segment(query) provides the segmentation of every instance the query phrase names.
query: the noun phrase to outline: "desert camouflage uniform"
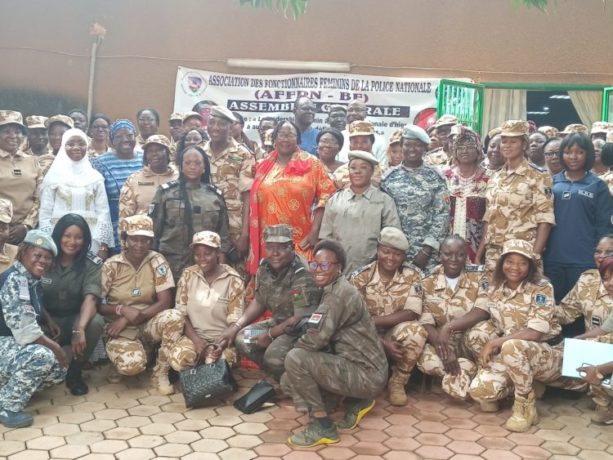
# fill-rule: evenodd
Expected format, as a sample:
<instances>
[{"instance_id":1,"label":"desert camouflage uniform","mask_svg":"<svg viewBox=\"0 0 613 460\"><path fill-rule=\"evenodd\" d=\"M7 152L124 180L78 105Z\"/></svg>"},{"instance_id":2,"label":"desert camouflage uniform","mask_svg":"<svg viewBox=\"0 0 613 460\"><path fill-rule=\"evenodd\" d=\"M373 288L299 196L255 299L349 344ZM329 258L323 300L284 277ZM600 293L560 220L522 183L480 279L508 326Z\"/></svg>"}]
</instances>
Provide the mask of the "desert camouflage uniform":
<instances>
[{"instance_id":1,"label":"desert camouflage uniform","mask_svg":"<svg viewBox=\"0 0 613 460\"><path fill-rule=\"evenodd\" d=\"M1 273L8 269L12 265L15 260L17 254L18 248L17 246L5 243L3 248L0 252L0 273Z\"/></svg>"},{"instance_id":2,"label":"desert camouflage uniform","mask_svg":"<svg viewBox=\"0 0 613 460\"><path fill-rule=\"evenodd\" d=\"M400 229L400 222L394 201L385 193L371 185L367 190L360 194L356 194L349 188L337 191L327 202L319 234L319 239L332 239L341 243L346 253L346 265L344 273L348 274L368 263L376 255L378 238L382 228L387 227L394 227Z\"/></svg>"},{"instance_id":3,"label":"desert camouflage uniform","mask_svg":"<svg viewBox=\"0 0 613 460\"><path fill-rule=\"evenodd\" d=\"M504 285L497 289L490 288L486 296L480 295L474 307L487 311L490 315L486 330L490 332L495 331L495 337L509 336L527 328L543 333L542 342L513 339L507 340L502 346L499 354L493 356L487 367L480 368L469 388L470 397L478 401L491 401L501 399L509 395L514 387L516 394L526 396L533 388L533 381L537 380L544 383L552 383L560 378L563 354L561 345L551 346L547 341L555 338L561 333L561 328L554 315L553 287L549 281L543 279L535 284L525 281L514 291ZM470 330L468 338L469 346L477 353L480 343L474 348Z\"/></svg>"},{"instance_id":4,"label":"desert camouflage uniform","mask_svg":"<svg viewBox=\"0 0 613 460\"><path fill-rule=\"evenodd\" d=\"M534 244L536 237L536 231L539 223L546 223L555 224L553 208L552 180L550 175L526 160L513 172L509 172L506 165L492 176L489 182L485 193L487 201L487 206L483 221L488 223L487 232L484 236L486 244L485 261L487 272L492 274L502 251L502 247L505 242L512 239L519 239Z\"/></svg>"},{"instance_id":5,"label":"desert camouflage uniform","mask_svg":"<svg viewBox=\"0 0 613 460\"><path fill-rule=\"evenodd\" d=\"M157 293L173 288L174 282L170 268L164 257L158 253L150 251L136 271L122 253L106 260L102 269L102 301L109 305L123 305L142 310L147 308L156 302ZM184 325L183 315L177 310L169 309L161 312L146 322L138 326L128 326L115 338L108 338L106 344L107 356L121 375L136 375L145 370L147 363L147 348L156 343L161 342L158 358L158 362L166 362L169 350L181 338ZM117 318L113 316L104 318L109 322Z\"/></svg>"},{"instance_id":6,"label":"desert camouflage uniform","mask_svg":"<svg viewBox=\"0 0 613 460\"><path fill-rule=\"evenodd\" d=\"M0 409L18 412L23 410L31 398L34 392L61 382L65 377L66 370L60 366L50 348L33 343L44 335L40 325L42 313L42 288L39 280L33 278L20 262L16 263L0 276L0 356Z\"/></svg>"},{"instance_id":7,"label":"desert camouflage uniform","mask_svg":"<svg viewBox=\"0 0 613 460\"><path fill-rule=\"evenodd\" d=\"M429 325L438 329L447 323L463 316L472 309L479 293L483 294L483 287L487 288L487 280L483 280L483 269L475 268L469 268L462 272L454 289L449 286L445 276L443 267L439 265L434 269L432 274L422 281L423 299L423 309L419 324L411 324L411 335L421 337L428 334L423 325ZM450 336L450 348L456 356L461 373L455 376L445 372L444 365L433 346L429 343L424 345L422 350L413 350L410 354L413 358L416 354L419 358L409 363L409 372L416 365L425 374L442 377L442 389L454 398L463 399L467 397L470 383L477 372L477 367L470 352L465 345L463 339L464 333L458 332Z\"/></svg>"},{"instance_id":8,"label":"desert camouflage uniform","mask_svg":"<svg viewBox=\"0 0 613 460\"><path fill-rule=\"evenodd\" d=\"M418 316L422 314L422 295L421 272L409 266L403 266L401 271L397 272L389 283L384 283L379 274L377 260L352 273L349 281L358 291L364 299L371 317L385 316L405 310L412 311ZM423 329L421 334L412 334L418 322L402 322L388 330L378 330L379 338L399 343L406 351L403 362L394 362L393 365L398 367L402 372L409 373L419 355L425 343L427 335Z\"/></svg>"},{"instance_id":9,"label":"desert camouflage uniform","mask_svg":"<svg viewBox=\"0 0 613 460\"><path fill-rule=\"evenodd\" d=\"M364 301L358 292L342 275L337 280L324 288L321 303L309 320L307 332L300 338L293 349L289 351L285 360L286 371L281 382L282 387L285 392L292 395L297 411L312 412L327 410L323 398L330 394L362 399L375 399L384 388L388 377L388 366L382 346ZM326 347L330 347L334 352L325 352Z\"/></svg>"},{"instance_id":10,"label":"desert camouflage uniform","mask_svg":"<svg viewBox=\"0 0 613 460\"><path fill-rule=\"evenodd\" d=\"M424 155L423 161L425 165L437 168L442 168L452 166L450 156L443 150L443 146L428 152Z\"/></svg>"},{"instance_id":11,"label":"desert camouflage uniform","mask_svg":"<svg viewBox=\"0 0 613 460\"><path fill-rule=\"evenodd\" d=\"M235 323L243 313L244 291L244 284L239 274L228 265L221 265L224 272L210 285L197 265L186 268L177 285L176 302L175 308L188 319L197 335L207 343L214 343L230 324ZM198 356L193 341L184 334L179 341L175 343L169 354L169 360L171 367L177 371L193 366ZM224 350L223 355L230 365L237 364L237 354L235 348L229 347Z\"/></svg>"},{"instance_id":12,"label":"desert camouflage uniform","mask_svg":"<svg viewBox=\"0 0 613 460\"><path fill-rule=\"evenodd\" d=\"M345 163L337 168L332 174L331 178L335 185L338 190L343 189L347 189L350 185L349 170L348 163ZM374 168L373 174L371 178L371 183L374 187L378 188L381 183L383 174L380 166L376 165Z\"/></svg>"},{"instance_id":13,"label":"desert camouflage uniform","mask_svg":"<svg viewBox=\"0 0 613 460\"><path fill-rule=\"evenodd\" d=\"M613 301L608 294L604 286L600 275L597 269L591 269L584 272L570 292L564 298L556 310L556 316L562 325L573 323L579 317L583 314L586 332L598 327L605 329L605 334L588 340L605 343L613 343L613 325L609 326L613 317ZM613 398L600 386L589 386L594 402L600 406L609 406Z\"/></svg>"},{"instance_id":14,"label":"desert camouflage uniform","mask_svg":"<svg viewBox=\"0 0 613 460\"><path fill-rule=\"evenodd\" d=\"M244 146L237 143L234 139L230 139L227 147L221 154L215 155L211 150L210 141L205 145L204 149L208 156L211 168L211 177L213 182L221 191L225 200L229 219L229 233L231 241L235 244L240 236L242 228L242 221L243 203L241 195L245 192L249 192L253 183L253 175L255 163L254 157Z\"/></svg>"},{"instance_id":15,"label":"desert camouflage uniform","mask_svg":"<svg viewBox=\"0 0 613 460\"><path fill-rule=\"evenodd\" d=\"M143 169L129 176L122 186L119 201L119 220L137 214L148 214L150 205L157 190L161 185L178 178L178 172L172 167L168 167L167 171L161 174L154 173L148 166L144 166Z\"/></svg>"},{"instance_id":16,"label":"desert camouflage uniform","mask_svg":"<svg viewBox=\"0 0 613 460\"><path fill-rule=\"evenodd\" d=\"M445 181L442 176L432 168L423 166L413 169L400 165L389 172L382 181L381 189L389 194L395 201L403 232L411 244L407 252L407 260L412 261L424 244L433 248L433 253L425 269L427 275L438 262L438 253L440 242L447 234L449 226L449 216L450 210L448 189Z\"/></svg>"},{"instance_id":17,"label":"desert camouflage uniform","mask_svg":"<svg viewBox=\"0 0 613 460\"><path fill-rule=\"evenodd\" d=\"M261 305L265 306L273 314L271 319L249 325L237 334L235 344L240 354L246 356L258 364L266 373L279 380L285 369L284 365L285 357L298 338L285 334L275 338L265 350L257 347L254 340L250 343L244 340L254 329L263 331L293 316L306 316L311 314L319 304L321 293L315 286L311 275L302 259L297 254L291 264L283 269L278 273L274 273L266 258L262 261L256 274L255 300Z\"/></svg>"}]
</instances>

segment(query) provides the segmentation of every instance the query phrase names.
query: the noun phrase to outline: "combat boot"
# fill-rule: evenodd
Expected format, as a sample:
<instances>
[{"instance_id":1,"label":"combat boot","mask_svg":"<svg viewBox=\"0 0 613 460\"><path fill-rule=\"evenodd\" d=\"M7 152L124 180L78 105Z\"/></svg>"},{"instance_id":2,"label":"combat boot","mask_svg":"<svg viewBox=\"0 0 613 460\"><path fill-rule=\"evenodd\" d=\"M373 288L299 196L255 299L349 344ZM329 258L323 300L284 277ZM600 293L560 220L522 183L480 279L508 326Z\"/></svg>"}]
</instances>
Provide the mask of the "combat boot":
<instances>
[{"instance_id":1,"label":"combat boot","mask_svg":"<svg viewBox=\"0 0 613 460\"><path fill-rule=\"evenodd\" d=\"M499 403L496 399L492 401L479 401L480 406L480 410L483 412L490 413L498 412L499 408Z\"/></svg>"},{"instance_id":2,"label":"combat boot","mask_svg":"<svg viewBox=\"0 0 613 460\"><path fill-rule=\"evenodd\" d=\"M0 424L1 424L8 428L21 428L26 427L32 425L33 421L33 417L26 412L22 411L17 412L1 409L0 410Z\"/></svg>"},{"instance_id":3,"label":"combat boot","mask_svg":"<svg viewBox=\"0 0 613 460\"><path fill-rule=\"evenodd\" d=\"M408 402L408 400L405 388L410 376L410 374L399 370L398 368L394 367L390 378L388 384L389 401L392 406L405 406Z\"/></svg>"},{"instance_id":4,"label":"combat boot","mask_svg":"<svg viewBox=\"0 0 613 460\"><path fill-rule=\"evenodd\" d=\"M506 429L513 432L524 432L529 430L531 426L538 422L538 416L535 403L535 395L533 390L527 396L520 396L516 394L511 416L504 425Z\"/></svg>"},{"instance_id":5,"label":"combat boot","mask_svg":"<svg viewBox=\"0 0 613 460\"><path fill-rule=\"evenodd\" d=\"M170 395L175 392L174 387L169 380L169 376L170 366L162 349L160 348L157 361L152 374L152 384L158 391L162 395Z\"/></svg>"},{"instance_id":6,"label":"combat boot","mask_svg":"<svg viewBox=\"0 0 613 460\"><path fill-rule=\"evenodd\" d=\"M304 431L295 434L288 439L288 444L300 447L312 447L324 444L333 444L340 441L336 426L333 422L330 428L323 427L317 420L311 420Z\"/></svg>"},{"instance_id":7,"label":"combat boot","mask_svg":"<svg viewBox=\"0 0 613 460\"><path fill-rule=\"evenodd\" d=\"M336 424L339 429L345 429L350 430L355 428L366 414L375 406L375 400L356 400L346 405L346 412L344 418Z\"/></svg>"}]
</instances>

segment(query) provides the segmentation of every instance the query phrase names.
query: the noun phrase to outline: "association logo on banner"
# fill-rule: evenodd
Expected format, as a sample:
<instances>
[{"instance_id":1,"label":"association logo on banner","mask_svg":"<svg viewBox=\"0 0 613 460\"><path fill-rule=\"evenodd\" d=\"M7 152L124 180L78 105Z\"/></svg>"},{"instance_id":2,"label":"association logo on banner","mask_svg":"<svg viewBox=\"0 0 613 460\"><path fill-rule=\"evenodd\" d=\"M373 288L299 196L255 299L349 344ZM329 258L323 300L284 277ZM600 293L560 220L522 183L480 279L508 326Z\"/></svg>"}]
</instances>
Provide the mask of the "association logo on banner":
<instances>
[{"instance_id":1,"label":"association logo on banner","mask_svg":"<svg viewBox=\"0 0 613 460\"><path fill-rule=\"evenodd\" d=\"M206 90L207 84L206 80L204 76L198 72L190 71L185 74L182 79L181 84L182 89L187 95L192 96L199 96Z\"/></svg>"}]
</instances>

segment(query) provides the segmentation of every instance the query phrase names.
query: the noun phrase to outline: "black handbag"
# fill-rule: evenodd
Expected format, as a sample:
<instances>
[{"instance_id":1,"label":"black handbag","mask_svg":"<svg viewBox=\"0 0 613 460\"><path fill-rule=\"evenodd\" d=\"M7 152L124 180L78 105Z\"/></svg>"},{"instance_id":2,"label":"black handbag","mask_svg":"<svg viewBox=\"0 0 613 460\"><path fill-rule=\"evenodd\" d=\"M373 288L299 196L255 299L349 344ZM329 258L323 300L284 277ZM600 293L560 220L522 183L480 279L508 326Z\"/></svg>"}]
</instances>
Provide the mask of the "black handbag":
<instances>
[{"instance_id":1,"label":"black handbag","mask_svg":"<svg viewBox=\"0 0 613 460\"><path fill-rule=\"evenodd\" d=\"M262 380L257 383L244 395L233 403L234 407L244 413L249 414L255 412L263 406L267 402L275 396L275 391L272 385L264 380Z\"/></svg>"},{"instance_id":2,"label":"black handbag","mask_svg":"<svg viewBox=\"0 0 613 460\"><path fill-rule=\"evenodd\" d=\"M181 371L179 377L182 388L186 406L189 408L196 408L224 398L237 391L238 386L231 372L230 366L225 359L219 359L212 363L198 364L200 360L199 358L192 368ZM213 343L205 347L204 354L209 347L217 347Z\"/></svg>"}]
</instances>

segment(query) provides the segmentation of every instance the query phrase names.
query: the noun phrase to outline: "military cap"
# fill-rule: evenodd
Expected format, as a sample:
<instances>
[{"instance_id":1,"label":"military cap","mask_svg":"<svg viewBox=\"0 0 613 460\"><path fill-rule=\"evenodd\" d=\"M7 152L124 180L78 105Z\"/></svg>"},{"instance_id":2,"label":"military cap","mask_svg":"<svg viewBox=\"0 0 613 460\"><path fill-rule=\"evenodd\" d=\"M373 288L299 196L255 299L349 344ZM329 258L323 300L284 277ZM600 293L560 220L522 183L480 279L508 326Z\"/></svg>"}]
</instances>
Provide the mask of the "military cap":
<instances>
[{"instance_id":1,"label":"military cap","mask_svg":"<svg viewBox=\"0 0 613 460\"><path fill-rule=\"evenodd\" d=\"M293 229L290 225L284 224L279 224L266 227L264 231L264 238L263 238L266 243L288 243L293 241Z\"/></svg>"},{"instance_id":2,"label":"military cap","mask_svg":"<svg viewBox=\"0 0 613 460\"><path fill-rule=\"evenodd\" d=\"M529 133L529 126L527 122L522 120L507 120L502 124L501 129L501 136L508 137L512 137L527 136Z\"/></svg>"},{"instance_id":3,"label":"military cap","mask_svg":"<svg viewBox=\"0 0 613 460\"><path fill-rule=\"evenodd\" d=\"M590 134L598 134L607 133L611 130L613 129L613 125L610 123L602 121L597 121L592 124Z\"/></svg>"},{"instance_id":4,"label":"military cap","mask_svg":"<svg viewBox=\"0 0 613 460\"><path fill-rule=\"evenodd\" d=\"M516 239L512 239L503 244L503 249L501 255L512 253L520 254L530 259L534 259L533 246L528 242L524 240Z\"/></svg>"},{"instance_id":5,"label":"military cap","mask_svg":"<svg viewBox=\"0 0 613 460\"><path fill-rule=\"evenodd\" d=\"M6 199L0 199L0 222L8 224L11 222L13 214L13 209L12 202Z\"/></svg>"},{"instance_id":6,"label":"military cap","mask_svg":"<svg viewBox=\"0 0 613 460\"><path fill-rule=\"evenodd\" d=\"M272 128L265 131L263 145L266 146L273 146L272 133L273 135L274 129L273 130Z\"/></svg>"},{"instance_id":7,"label":"military cap","mask_svg":"<svg viewBox=\"0 0 613 460\"><path fill-rule=\"evenodd\" d=\"M581 133L588 134L589 130L588 130L587 126L586 126L582 124L570 124L565 127L565 128L561 133L566 135L576 133Z\"/></svg>"},{"instance_id":8,"label":"military cap","mask_svg":"<svg viewBox=\"0 0 613 460\"><path fill-rule=\"evenodd\" d=\"M356 120L350 124L348 129L350 138L356 136L367 136L374 135L375 133L374 125L370 122L366 120Z\"/></svg>"},{"instance_id":9,"label":"military cap","mask_svg":"<svg viewBox=\"0 0 613 460\"><path fill-rule=\"evenodd\" d=\"M26 129L23 123L23 118L21 113L16 111L6 110L0 110L0 126L12 125L16 125L20 127L21 130L25 135Z\"/></svg>"},{"instance_id":10,"label":"military cap","mask_svg":"<svg viewBox=\"0 0 613 460\"><path fill-rule=\"evenodd\" d=\"M197 112L191 111L187 111L189 112L184 113L182 118L183 122L190 118L195 117L203 121L203 118L201 114Z\"/></svg>"},{"instance_id":11,"label":"military cap","mask_svg":"<svg viewBox=\"0 0 613 460\"><path fill-rule=\"evenodd\" d=\"M170 150L170 143L169 139L165 136L164 135L156 134L157 135L152 135L148 137L142 148L143 148L144 151L149 145L155 144L160 145L166 148L166 149Z\"/></svg>"},{"instance_id":12,"label":"military cap","mask_svg":"<svg viewBox=\"0 0 613 460\"><path fill-rule=\"evenodd\" d=\"M497 135L501 134L502 130L502 128L501 127L497 127L492 129L488 132L488 135L490 139L496 136Z\"/></svg>"},{"instance_id":13,"label":"military cap","mask_svg":"<svg viewBox=\"0 0 613 460\"><path fill-rule=\"evenodd\" d=\"M408 124L403 127L402 133L402 137L406 139L413 139L418 140L427 145L431 142L430 138L426 131L422 128L416 125Z\"/></svg>"},{"instance_id":14,"label":"military cap","mask_svg":"<svg viewBox=\"0 0 613 460\"><path fill-rule=\"evenodd\" d=\"M69 117L65 115L58 114L53 116L49 118L45 121L45 128L49 128L52 124L59 123L63 124L69 128L74 128L74 121Z\"/></svg>"},{"instance_id":15,"label":"military cap","mask_svg":"<svg viewBox=\"0 0 613 460\"><path fill-rule=\"evenodd\" d=\"M145 215L139 214L131 216L124 218L121 222L121 232L125 231L128 236L145 236L153 238L154 237L153 226L153 222L151 218Z\"/></svg>"},{"instance_id":16,"label":"military cap","mask_svg":"<svg viewBox=\"0 0 613 460\"><path fill-rule=\"evenodd\" d=\"M332 104L329 109L329 113L340 111L342 111L345 113L347 113L347 107L343 105L339 104Z\"/></svg>"},{"instance_id":17,"label":"military cap","mask_svg":"<svg viewBox=\"0 0 613 460\"><path fill-rule=\"evenodd\" d=\"M454 125L458 123L458 118L452 115L444 114L438 119L436 121L433 125L434 128L438 128L440 127Z\"/></svg>"},{"instance_id":18,"label":"military cap","mask_svg":"<svg viewBox=\"0 0 613 460\"><path fill-rule=\"evenodd\" d=\"M368 162L374 166L378 165L379 163L372 153L364 151L358 150L352 150L348 152L348 154L349 162L354 159L360 159Z\"/></svg>"},{"instance_id":19,"label":"military cap","mask_svg":"<svg viewBox=\"0 0 613 460\"><path fill-rule=\"evenodd\" d=\"M30 116L26 117L26 125L28 129L46 129L45 123L47 119L47 117L35 115Z\"/></svg>"},{"instance_id":20,"label":"military cap","mask_svg":"<svg viewBox=\"0 0 613 460\"><path fill-rule=\"evenodd\" d=\"M178 112L174 112L170 114L169 121L183 121L183 114Z\"/></svg>"},{"instance_id":21,"label":"military cap","mask_svg":"<svg viewBox=\"0 0 613 460\"><path fill-rule=\"evenodd\" d=\"M28 230L23 242L32 246L38 247L44 249L53 253L54 257L58 254L57 247L51 236L42 231L38 229Z\"/></svg>"},{"instance_id":22,"label":"military cap","mask_svg":"<svg viewBox=\"0 0 613 460\"><path fill-rule=\"evenodd\" d=\"M396 249L400 251L405 251L409 249L410 245L408 240L404 234L400 229L393 227L384 227L381 231L378 239L378 243L383 246L390 247Z\"/></svg>"},{"instance_id":23,"label":"military cap","mask_svg":"<svg viewBox=\"0 0 613 460\"><path fill-rule=\"evenodd\" d=\"M554 137L558 136L559 132L560 131L556 128L552 126L542 126L538 128L538 131L544 134L548 137Z\"/></svg>"},{"instance_id":24,"label":"military cap","mask_svg":"<svg viewBox=\"0 0 613 460\"><path fill-rule=\"evenodd\" d=\"M234 115L229 109L223 106L216 105L210 108L210 117L214 117L224 119L233 123L239 122Z\"/></svg>"},{"instance_id":25,"label":"military cap","mask_svg":"<svg viewBox=\"0 0 613 460\"><path fill-rule=\"evenodd\" d=\"M402 141L402 134L403 130L401 129L397 129L399 130L394 131L392 135L390 137L388 143L390 146L394 144L399 143Z\"/></svg>"},{"instance_id":26,"label":"military cap","mask_svg":"<svg viewBox=\"0 0 613 460\"><path fill-rule=\"evenodd\" d=\"M191 246L200 245L204 245L215 248L221 248L221 241L220 237L217 233L210 231L202 231L197 233L193 235Z\"/></svg>"}]
</instances>

